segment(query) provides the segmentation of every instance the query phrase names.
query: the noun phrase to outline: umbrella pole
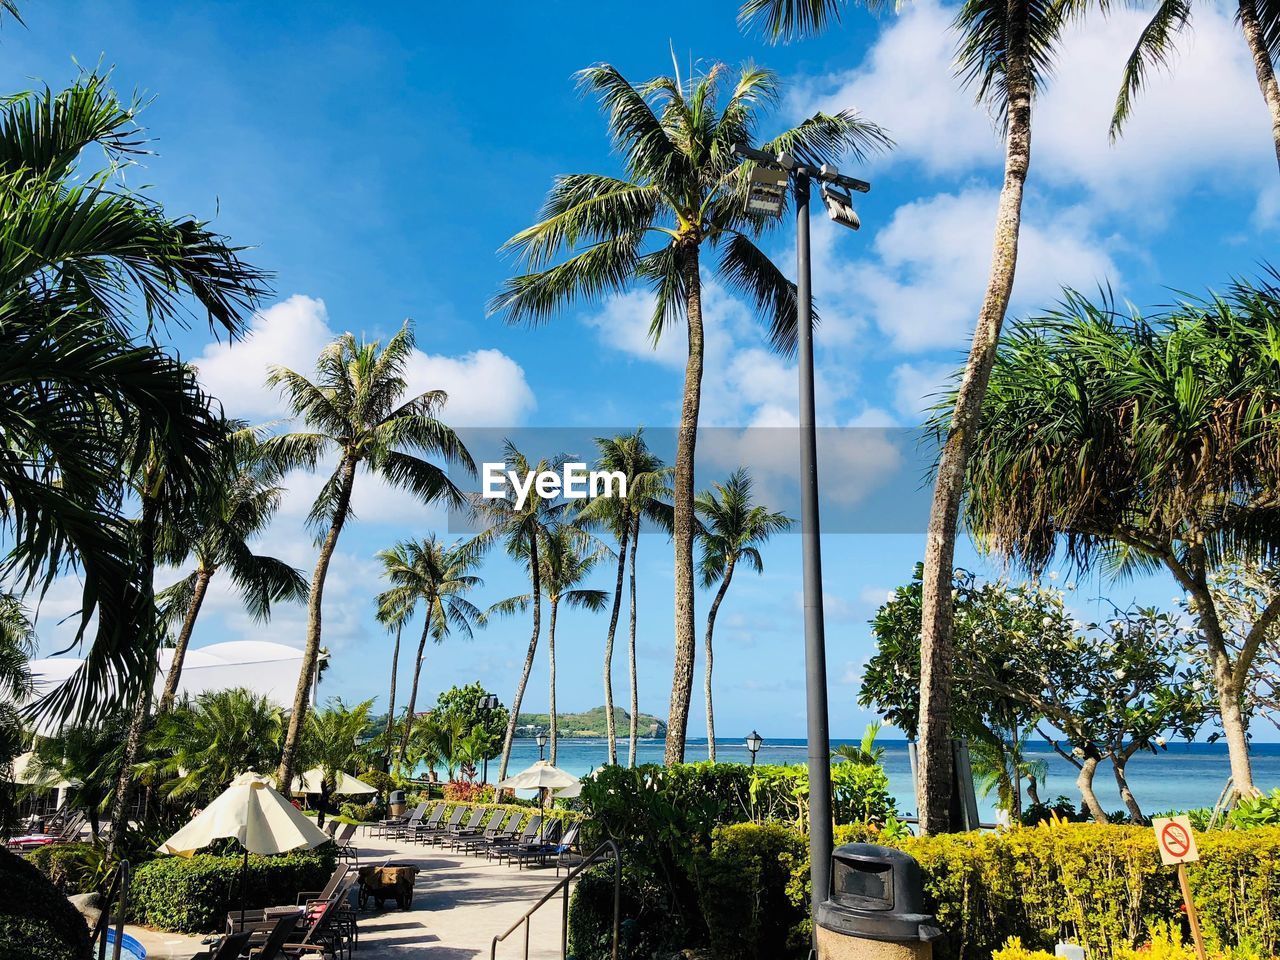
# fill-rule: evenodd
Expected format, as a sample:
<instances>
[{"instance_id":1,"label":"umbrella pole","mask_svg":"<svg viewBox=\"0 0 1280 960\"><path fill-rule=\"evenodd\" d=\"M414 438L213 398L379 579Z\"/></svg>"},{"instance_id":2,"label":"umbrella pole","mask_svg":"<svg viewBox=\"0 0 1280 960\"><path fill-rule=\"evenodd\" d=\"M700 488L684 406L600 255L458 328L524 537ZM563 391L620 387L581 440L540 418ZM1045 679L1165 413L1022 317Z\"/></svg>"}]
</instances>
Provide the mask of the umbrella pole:
<instances>
[{"instance_id":1,"label":"umbrella pole","mask_svg":"<svg viewBox=\"0 0 1280 960\"><path fill-rule=\"evenodd\" d=\"M245 922L246 910L246 892L247 868L249 851L245 846L242 863L242 868L240 880L240 898L241 902L240 917L240 928L243 932Z\"/></svg>"}]
</instances>

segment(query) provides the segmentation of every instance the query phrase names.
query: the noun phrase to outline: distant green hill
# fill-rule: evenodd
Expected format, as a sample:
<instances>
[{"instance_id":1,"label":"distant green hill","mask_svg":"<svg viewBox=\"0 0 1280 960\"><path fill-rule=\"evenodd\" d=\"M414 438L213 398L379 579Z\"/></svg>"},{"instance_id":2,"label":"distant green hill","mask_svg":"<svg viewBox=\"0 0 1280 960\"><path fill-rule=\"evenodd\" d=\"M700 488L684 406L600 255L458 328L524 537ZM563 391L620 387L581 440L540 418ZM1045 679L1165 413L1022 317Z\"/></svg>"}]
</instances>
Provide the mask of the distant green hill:
<instances>
[{"instance_id":1,"label":"distant green hill","mask_svg":"<svg viewBox=\"0 0 1280 960\"><path fill-rule=\"evenodd\" d=\"M558 732L561 737L607 737L607 718L604 706L600 706L582 713L558 713ZM541 730L545 730L549 724L549 714L522 713L518 715L517 737L532 738ZM640 738L663 738L666 734L666 721L642 712L639 716L638 729ZM621 708L614 708L616 730L619 738L626 738L629 727L629 714Z\"/></svg>"}]
</instances>

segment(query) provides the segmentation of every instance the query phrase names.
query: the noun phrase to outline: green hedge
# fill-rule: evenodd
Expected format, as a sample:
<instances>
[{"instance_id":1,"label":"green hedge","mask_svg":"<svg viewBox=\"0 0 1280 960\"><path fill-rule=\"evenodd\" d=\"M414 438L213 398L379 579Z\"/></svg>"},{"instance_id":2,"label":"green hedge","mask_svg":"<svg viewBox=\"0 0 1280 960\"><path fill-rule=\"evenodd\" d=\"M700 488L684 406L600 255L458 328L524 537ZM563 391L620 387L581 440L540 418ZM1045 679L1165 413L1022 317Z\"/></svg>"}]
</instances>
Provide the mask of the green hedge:
<instances>
[{"instance_id":1,"label":"green hedge","mask_svg":"<svg viewBox=\"0 0 1280 960\"><path fill-rule=\"evenodd\" d=\"M18 856L0 848L0 960L87 960L90 953L88 928L82 916L35 866Z\"/></svg>"},{"instance_id":2,"label":"green hedge","mask_svg":"<svg viewBox=\"0 0 1280 960\"><path fill-rule=\"evenodd\" d=\"M836 844L868 839L897 846L912 854L922 866L927 908L936 915L946 937L933 947L937 960L985 960L1012 935L1029 948L1051 950L1058 939L1070 939L1085 944L1097 958L1146 941L1152 924L1183 922L1175 871L1161 865L1150 828L1077 824L1044 825L996 833L975 833L886 841L865 828L837 827ZM1212 941L1229 947L1247 943L1269 956L1280 952L1280 827L1246 831L1216 831L1196 836L1202 860L1187 867L1202 926ZM722 882L715 899L701 899L713 937L719 928L732 929L732 904L786 894L796 911L804 911L809 899L807 838L795 831L788 847L771 828L746 824L716 832ZM774 869L759 873L763 851L780 849L792 852L791 876L784 881ZM783 912L753 914L753 921L782 926L794 922ZM800 920L787 931L794 946L807 939L807 921ZM785 931L769 929L760 935L777 940ZM713 953L729 957L713 939Z\"/></svg>"},{"instance_id":3,"label":"green hedge","mask_svg":"<svg viewBox=\"0 0 1280 960\"><path fill-rule=\"evenodd\" d=\"M220 856L201 854L189 858L162 857L140 865L134 874L131 890L131 918L137 923L183 933L209 933L224 930L227 912L240 906L239 888L242 862L241 856ZM276 856L250 856L245 891L246 906L252 908L294 902L297 892L322 889L333 870L337 858L331 844L317 850Z\"/></svg>"},{"instance_id":4,"label":"green hedge","mask_svg":"<svg viewBox=\"0 0 1280 960\"><path fill-rule=\"evenodd\" d=\"M48 844L36 848L24 856L64 894L78 894L99 889L108 877L102 849L90 843L70 842Z\"/></svg>"}]
</instances>

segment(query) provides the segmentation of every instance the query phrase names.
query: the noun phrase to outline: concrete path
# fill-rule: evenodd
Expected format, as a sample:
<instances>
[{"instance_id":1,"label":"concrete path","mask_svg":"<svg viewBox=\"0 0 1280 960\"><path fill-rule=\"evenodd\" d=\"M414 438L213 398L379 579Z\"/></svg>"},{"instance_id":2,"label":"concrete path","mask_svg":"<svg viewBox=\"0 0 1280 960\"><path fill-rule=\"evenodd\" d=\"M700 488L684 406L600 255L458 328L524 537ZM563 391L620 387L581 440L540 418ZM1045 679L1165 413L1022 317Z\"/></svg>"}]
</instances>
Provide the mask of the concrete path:
<instances>
[{"instance_id":1,"label":"concrete path","mask_svg":"<svg viewBox=\"0 0 1280 960\"><path fill-rule=\"evenodd\" d=\"M352 960L470 960L490 957L491 939L517 921L556 881L554 868L523 869L427 846L360 836L354 839L362 865L390 858L419 866L413 905L402 913L391 900L380 912L373 900L359 916L360 942ZM556 960L560 959L562 900L556 897L536 914L530 928L528 957L532 960ZM146 947L149 960L186 960L204 949L199 938L129 926L125 929ZM524 960L524 931L518 931L498 946L498 960Z\"/></svg>"}]
</instances>

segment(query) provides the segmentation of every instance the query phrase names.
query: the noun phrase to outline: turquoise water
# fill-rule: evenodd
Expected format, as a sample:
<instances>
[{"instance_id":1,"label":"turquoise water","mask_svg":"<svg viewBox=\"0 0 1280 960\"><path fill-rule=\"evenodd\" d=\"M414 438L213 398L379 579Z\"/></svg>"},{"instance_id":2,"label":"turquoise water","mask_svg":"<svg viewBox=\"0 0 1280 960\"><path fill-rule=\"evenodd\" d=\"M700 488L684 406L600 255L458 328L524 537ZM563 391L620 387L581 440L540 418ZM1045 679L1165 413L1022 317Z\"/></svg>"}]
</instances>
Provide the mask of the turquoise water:
<instances>
[{"instance_id":1,"label":"turquoise water","mask_svg":"<svg viewBox=\"0 0 1280 960\"><path fill-rule=\"evenodd\" d=\"M1146 814L1214 805L1230 772L1225 744L1173 743L1158 755L1140 753L1128 765L1128 780L1139 804ZM879 744L885 748L884 764L898 807L905 812L914 812L915 806L906 741L882 740ZM1046 744L1029 744L1029 752L1048 763L1047 785L1039 793L1045 801L1064 794L1077 804L1080 796L1075 787L1076 770ZM579 777L605 764L607 751L602 739L561 740L556 765ZM1280 744L1257 744L1252 748L1255 782L1265 791L1280 785ZM789 764L806 762L805 740L766 741L758 756L757 762ZM1120 810L1123 806L1109 766L1100 765L1094 788L1106 810ZM518 772L539 759L538 747L533 740L516 740L508 773ZM750 756L742 741L717 739L717 760L729 762L750 762ZM639 763L662 763L664 747L662 741L648 740L639 743L638 758ZM689 740L685 758L692 761L706 759L706 739ZM984 820L994 816L994 797L978 798ZM619 743L619 760L626 763L626 740ZM497 761L490 761L490 777L495 779Z\"/></svg>"}]
</instances>

